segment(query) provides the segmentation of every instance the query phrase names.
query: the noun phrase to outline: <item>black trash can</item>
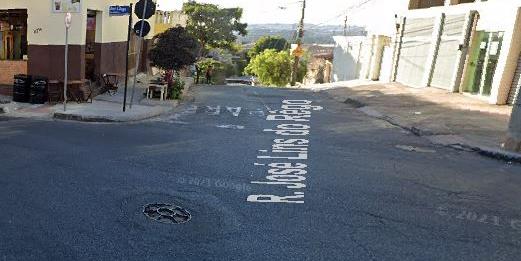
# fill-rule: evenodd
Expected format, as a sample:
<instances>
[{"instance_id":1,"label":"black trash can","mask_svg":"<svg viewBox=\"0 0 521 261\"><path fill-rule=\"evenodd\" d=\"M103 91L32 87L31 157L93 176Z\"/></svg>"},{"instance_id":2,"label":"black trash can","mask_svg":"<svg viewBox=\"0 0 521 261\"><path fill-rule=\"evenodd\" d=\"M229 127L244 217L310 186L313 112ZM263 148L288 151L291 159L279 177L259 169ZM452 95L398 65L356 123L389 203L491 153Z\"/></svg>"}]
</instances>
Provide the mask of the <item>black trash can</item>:
<instances>
[{"instance_id":1,"label":"black trash can","mask_svg":"<svg viewBox=\"0 0 521 261\"><path fill-rule=\"evenodd\" d=\"M29 102L30 98L30 89L32 81L32 76L23 74L19 74L14 76L13 93L13 101L18 102Z\"/></svg>"},{"instance_id":2,"label":"black trash can","mask_svg":"<svg viewBox=\"0 0 521 261\"><path fill-rule=\"evenodd\" d=\"M44 77L38 76L33 76L32 78L32 82L30 90L30 103L33 104L44 104L47 100L48 83L48 79Z\"/></svg>"}]
</instances>

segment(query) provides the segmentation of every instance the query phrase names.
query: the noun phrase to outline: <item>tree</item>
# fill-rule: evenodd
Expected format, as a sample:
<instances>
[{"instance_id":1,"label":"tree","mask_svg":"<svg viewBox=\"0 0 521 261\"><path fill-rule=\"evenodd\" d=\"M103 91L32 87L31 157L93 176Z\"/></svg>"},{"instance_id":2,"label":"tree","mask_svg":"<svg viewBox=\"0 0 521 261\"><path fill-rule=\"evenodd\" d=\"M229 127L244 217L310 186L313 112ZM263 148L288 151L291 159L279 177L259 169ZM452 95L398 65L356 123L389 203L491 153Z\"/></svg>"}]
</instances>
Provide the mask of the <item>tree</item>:
<instances>
[{"instance_id":1,"label":"tree","mask_svg":"<svg viewBox=\"0 0 521 261\"><path fill-rule=\"evenodd\" d=\"M200 49L200 45L197 40L188 33L187 30L181 27L174 27L176 28L171 28L155 37L153 46L149 53L149 57L153 66L166 70L179 70L188 65L195 64Z\"/></svg>"},{"instance_id":2,"label":"tree","mask_svg":"<svg viewBox=\"0 0 521 261\"><path fill-rule=\"evenodd\" d=\"M257 40L256 42L252 49L248 52L248 56L250 59L268 49L273 49L277 51L279 51L288 50L290 46L289 42L284 38L279 36L264 36Z\"/></svg>"},{"instance_id":3,"label":"tree","mask_svg":"<svg viewBox=\"0 0 521 261\"><path fill-rule=\"evenodd\" d=\"M246 32L247 24L240 22L243 12L242 8L220 8L216 5L212 4L197 3L191 1L183 4L183 11L188 17L186 29L201 43L202 47L199 57L205 57L207 51L213 48L220 48L229 49L233 48L238 35L244 36L248 33Z\"/></svg>"},{"instance_id":4,"label":"tree","mask_svg":"<svg viewBox=\"0 0 521 261\"><path fill-rule=\"evenodd\" d=\"M252 58L249 64L246 68L246 73L252 74L258 77L261 83L268 86L285 86L290 83L291 78L292 58L288 51L277 51L273 49L267 49L258 55Z\"/></svg>"},{"instance_id":5,"label":"tree","mask_svg":"<svg viewBox=\"0 0 521 261\"><path fill-rule=\"evenodd\" d=\"M178 99L185 84L181 79L178 74L174 75L174 71L177 71L187 66L195 63L200 49L200 45L197 40L193 37L182 27L174 27L176 28L171 28L156 36L153 41L154 43L148 54L152 65L166 71L165 79L168 83L170 98Z\"/></svg>"}]
</instances>

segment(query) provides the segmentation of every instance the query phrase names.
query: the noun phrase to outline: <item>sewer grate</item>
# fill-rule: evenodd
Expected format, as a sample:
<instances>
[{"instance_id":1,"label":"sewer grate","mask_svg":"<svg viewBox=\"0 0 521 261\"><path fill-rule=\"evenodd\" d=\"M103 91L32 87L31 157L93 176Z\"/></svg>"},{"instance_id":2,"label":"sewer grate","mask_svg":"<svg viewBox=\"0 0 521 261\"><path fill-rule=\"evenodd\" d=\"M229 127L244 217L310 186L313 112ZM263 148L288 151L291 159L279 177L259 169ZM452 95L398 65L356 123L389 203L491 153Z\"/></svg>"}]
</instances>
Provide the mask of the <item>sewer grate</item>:
<instances>
[{"instance_id":1,"label":"sewer grate","mask_svg":"<svg viewBox=\"0 0 521 261\"><path fill-rule=\"evenodd\" d=\"M171 224L181 224L189 222L191 219L191 214L185 209L181 207L170 204L150 204L145 206L143 212L147 217L151 219L162 223Z\"/></svg>"}]
</instances>

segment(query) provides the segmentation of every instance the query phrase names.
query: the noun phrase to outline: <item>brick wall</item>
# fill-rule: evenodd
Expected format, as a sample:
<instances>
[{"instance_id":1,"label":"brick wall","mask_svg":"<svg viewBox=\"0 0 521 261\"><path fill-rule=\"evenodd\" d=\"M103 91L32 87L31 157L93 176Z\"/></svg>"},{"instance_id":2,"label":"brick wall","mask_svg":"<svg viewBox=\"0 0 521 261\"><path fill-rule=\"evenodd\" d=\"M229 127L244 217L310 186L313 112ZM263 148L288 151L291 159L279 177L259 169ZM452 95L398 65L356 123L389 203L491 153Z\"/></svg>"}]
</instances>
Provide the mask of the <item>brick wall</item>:
<instances>
[{"instance_id":1,"label":"brick wall","mask_svg":"<svg viewBox=\"0 0 521 261\"><path fill-rule=\"evenodd\" d=\"M0 94L7 95L11 95L13 79L14 75L19 74L27 74L27 61L8 61L2 60L0 63Z\"/></svg>"}]
</instances>

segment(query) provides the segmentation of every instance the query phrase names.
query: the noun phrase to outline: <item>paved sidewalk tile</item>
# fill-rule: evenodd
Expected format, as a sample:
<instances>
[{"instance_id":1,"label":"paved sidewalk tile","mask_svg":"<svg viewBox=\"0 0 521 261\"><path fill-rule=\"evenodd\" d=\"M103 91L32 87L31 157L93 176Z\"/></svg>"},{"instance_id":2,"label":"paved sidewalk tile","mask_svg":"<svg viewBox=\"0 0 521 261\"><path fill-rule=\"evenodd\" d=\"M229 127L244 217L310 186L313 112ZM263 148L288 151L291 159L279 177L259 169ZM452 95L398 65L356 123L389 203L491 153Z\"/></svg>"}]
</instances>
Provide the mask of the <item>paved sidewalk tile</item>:
<instances>
[{"instance_id":1,"label":"paved sidewalk tile","mask_svg":"<svg viewBox=\"0 0 521 261\"><path fill-rule=\"evenodd\" d=\"M495 151L495 154L502 153L510 157L519 155L501 151L501 145L505 141L508 129L508 124L512 107L492 105L476 98L435 88L413 88L395 83L383 83L363 81L346 82L307 86L303 87L319 92L325 92L332 98L355 108L373 117L382 119L409 130L418 135L429 137L432 142L444 145L459 145L464 147L486 151Z\"/></svg>"}]
</instances>

